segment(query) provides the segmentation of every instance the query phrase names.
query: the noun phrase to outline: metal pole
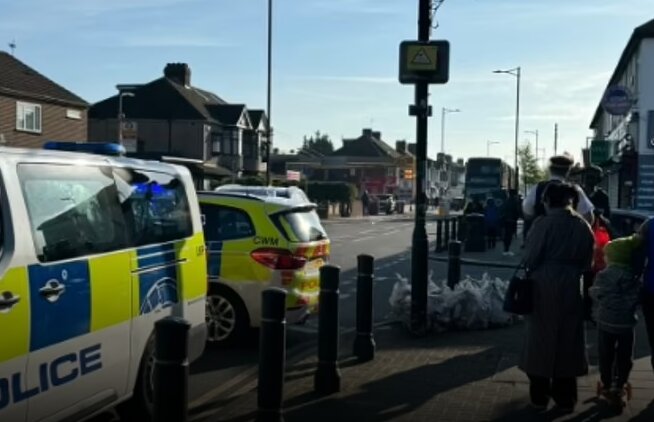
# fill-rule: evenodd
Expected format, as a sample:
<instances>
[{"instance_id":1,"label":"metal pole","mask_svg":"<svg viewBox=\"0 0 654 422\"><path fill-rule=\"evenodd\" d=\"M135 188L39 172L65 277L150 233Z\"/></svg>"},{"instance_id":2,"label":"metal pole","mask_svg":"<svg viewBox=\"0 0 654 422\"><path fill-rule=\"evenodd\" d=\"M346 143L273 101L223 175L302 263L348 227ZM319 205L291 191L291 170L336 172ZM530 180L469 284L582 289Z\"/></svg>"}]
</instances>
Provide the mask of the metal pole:
<instances>
[{"instance_id":1,"label":"metal pole","mask_svg":"<svg viewBox=\"0 0 654 422\"><path fill-rule=\"evenodd\" d=\"M188 333L191 325L185 320L177 317L167 317L155 322L155 348L153 410L153 421L158 422L184 422L188 420L188 379L189 373L188 350Z\"/></svg>"},{"instance_id":2,"label":"metal pole","mask_svg":"<svg viewBox=\"0 0 654 422\"><path fill-rule=\"evenodd\" d=\"M268 0L268 39L267 52L268 56L267 71L267 135L266 162L266 182L267 186L271 186L271 165L270 158L271 154L273 133L272 132L271 99L272 69L272 12L273 0Z\"/></svg>"},{"instance_id":3,"label":"metal pole","mask_svg":"<svg viewBox=\"0 0 654 422\"><path fill-rule=\"evenodd\" d=\"M554 134L554 153L555 157L557 155L558 143L558 123L555 123Z\"/></svg>"},{"instance_id":4,"label":"metal pole","mask_svg":"<svg viewBox=\"0 0 654 422\"><path fill-rule=\"evenodd\" d=\"M425 207L426 199L425 188L428 121L430 110L428 103L429 87L426 82L418 82L415 89L416 141L416 198L415 225L412 238L412 263L411 316L411 329L415 334L422 335L426 334L427 330L428 248L428 241L425 223L426 211ZM430 39L432 4L432 0L419 0L418 40L426 42Z\"/></svg>"},{"instance_id":5,"label":"metal pole","mask_svg":"<svg viewBox=\"0 0 654 422\"><path fill-rule=\"evenodd\" d=\"M259 369L257 401L258 407L256 422L283 422L283 415L282 408L285 365L286 335L286 322L285 318L286 306L286 291L280 288L268 288L263 291L261 296L262 304L262 313L260 333Z\"/></svg>"},{"instance_id":6,"label":"metal pole","mask_svg":"<svg viewBox=\"0 0 654 422\"><path fill-rule=\"evenodd\" d=\"M118 138L119 144L121 144L122 146L123 140L122 132L123 116L123 96L122 92L119 92L119 98L118 123Z\"/></svg>"},{"instance_id":7,"label":"metal pole","mask_svg":"<svg viewBox=\"0 0 654 422\"><path fill-rule=\"evenodd\" d=\"M445 107L442 108L441 119L441 148L440 152L444 154L445 142L444 140L445 136L445 117L446 113L445 111Z\"/></svg>"},{"instance_id":8,"label":"metal pole","mask_svg":"<svg viewBox=\"0 0 654 422\"><path fill-rule=\"evenodd\" d=\"M448 250L448 285L452 290L460 280L461 272L461 250L462 245L460 241L453 240L449 243Z\"/></svg>"},{"instance_id":9,"label":"metal pole","mask_svg":"<svg viewBox=\"0 0 654 422\"><path fill-rule=\"evenodd\" d=\"M517 173L518 165L518 158L519 124L520 102L520 89L521 71L521 67L517 67L517 80L516 103L516 107L515 130L515 149L514 153L515 155L514 159L514 163L516 171L516 178L515 182L517 187L519 185L518 172Z\"/></svg>"},{"instance_id":10,"label":"metal pole","mask_svg":"<svg viewBox=\"0 0 654 422\"><path fill-rule=\"evenodd\" d=\"M436 241L436 252L441 252L445 249L444 248L442 241L443 237L442 238L443 220L438 218L437 222Z\"/></svg>"},{"instance_id":11,"label":"metal pole","mask_svg":"<svg viewBox=\"0 0 654 422\"><path fill-rule=\"evenodd\" d=\"M339 290L340 268L332 265L326 265L320 268L319 322L318 345L318 365L314 379L314 390L320 394L332 394L340 391L341 385L341 374L338 363L339 337Z\"/></svg>"},{"instance_id":12,"label":"metal pole","mask_svg":"<svg viewBox=\"0 0 654 422\"><path fill-rule=\"evenodd\" d=\"M374 309L373 310L374 257L367 255L360 255L357 257L358 263L358 267L356 309L356 326L357 332L353 348L353 352L359 361L369 361L374 359L376 345L374 340L373 331Z\"/></svg>"},{"instance_id":13,"label":"metal pole","mask_svg":"<svg viewBox=\"0 0 654 422\"><path fill-rule=\"evenodd\" d=\"M536 158L536 162L538 166L539 164L539 150L538 146L539 138L539 133L537 129L535 131L535 140Z\"/></svg>"}]
</instances>

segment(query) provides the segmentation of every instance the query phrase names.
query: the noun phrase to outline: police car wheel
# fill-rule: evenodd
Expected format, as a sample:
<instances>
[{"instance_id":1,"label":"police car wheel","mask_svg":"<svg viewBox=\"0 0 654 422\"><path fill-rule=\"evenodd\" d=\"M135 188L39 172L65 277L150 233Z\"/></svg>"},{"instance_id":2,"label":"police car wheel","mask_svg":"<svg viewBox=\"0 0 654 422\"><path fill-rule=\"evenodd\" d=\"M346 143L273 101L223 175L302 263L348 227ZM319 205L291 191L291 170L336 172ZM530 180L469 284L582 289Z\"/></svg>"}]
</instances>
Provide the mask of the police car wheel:
<instances>
[{"instance_id":1,"label":"police car wheel","mask_svg":"<svg viewBox=\"0 0 654 422\"><path fill-rule=\"evenodd\" d=\"M240 298L234 292L223 286L217 285L212 287L207 296L206 309L207 341L214 344L225 345L237 343L243 336L249 325L247 312L245 307Z\"/></svg>"}]
</instances>

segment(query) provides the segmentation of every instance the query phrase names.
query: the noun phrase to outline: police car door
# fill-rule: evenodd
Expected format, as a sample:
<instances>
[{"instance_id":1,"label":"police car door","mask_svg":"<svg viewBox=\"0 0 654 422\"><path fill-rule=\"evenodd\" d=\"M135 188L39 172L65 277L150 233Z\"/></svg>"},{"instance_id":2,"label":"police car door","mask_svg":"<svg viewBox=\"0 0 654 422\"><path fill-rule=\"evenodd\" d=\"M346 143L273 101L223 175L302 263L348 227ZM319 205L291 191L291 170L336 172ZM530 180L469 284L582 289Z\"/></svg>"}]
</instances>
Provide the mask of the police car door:
<instances>
[{"instance_id":1,"label":"police car door","mask_svg":"<svg viewBox=\"0 0 654 422\"><path fill-rule=\"evenodd\" d=\"M0 343L0 421L24 421L27 413L27 397L21 394L21 389L16 387L21 386L25 378L29 349L29 294L26 271L19 263L12 262L15 250L13 226L8 209L7 191L3 189L0 198L2 206L0 234L0 329L2 336ZM9 269L9 264L18 266Z\"/></svg>"},{"instance_id":2,"label":"police car door","mask_svg":"<svg viewBox=\"0 0 654 422\"><path fill-rule=\"evenodd\" d=\"M76 420L113 402L125 395L129 362L130 320L131 311L130 262L126 230L111 169L107 167L49 164L20 164L17 169L29 217L36 256L33 264L28 266L30 309L30 352L26 381L20 393L28 397L28 421Z\"/></svg>"}]
</instances>

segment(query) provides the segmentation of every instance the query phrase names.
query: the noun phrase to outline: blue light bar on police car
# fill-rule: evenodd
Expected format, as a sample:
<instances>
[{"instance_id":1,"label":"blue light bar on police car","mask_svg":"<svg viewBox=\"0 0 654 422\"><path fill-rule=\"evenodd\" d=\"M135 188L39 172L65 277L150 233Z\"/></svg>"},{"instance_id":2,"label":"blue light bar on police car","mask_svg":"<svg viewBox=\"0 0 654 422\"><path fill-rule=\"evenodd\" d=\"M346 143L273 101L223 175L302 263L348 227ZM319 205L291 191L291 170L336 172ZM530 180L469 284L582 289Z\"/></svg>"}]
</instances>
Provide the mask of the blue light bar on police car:
<instances>
[{"instance_id":1,"label":"blue light bar on police car","mask_svg":"<svg viewBox=\"0 0 654 422\"><path fill-rule=\"evenodd\" d=\"M43 149L50 150L54 150L74 152L81 152L93 154L113 156L124 156L126 153L126 149L122 145L114 143L78 142L49 141L44 144Z\"/></svg>"}]
</instances>

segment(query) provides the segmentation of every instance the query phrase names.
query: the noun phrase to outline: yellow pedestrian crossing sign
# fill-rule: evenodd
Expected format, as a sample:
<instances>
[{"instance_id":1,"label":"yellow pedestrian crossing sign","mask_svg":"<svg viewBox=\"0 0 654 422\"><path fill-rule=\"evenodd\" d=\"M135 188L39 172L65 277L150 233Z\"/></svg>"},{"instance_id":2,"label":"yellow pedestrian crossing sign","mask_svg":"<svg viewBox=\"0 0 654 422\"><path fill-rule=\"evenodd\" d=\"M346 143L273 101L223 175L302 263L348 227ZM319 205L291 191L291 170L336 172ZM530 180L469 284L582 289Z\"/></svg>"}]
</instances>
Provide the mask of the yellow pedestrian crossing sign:
<instances>
[{"instance_id":1,"label":"yellow pedestrian crossing sign","mask_svg":"<svg viewBox=\"0 0 654 422\"><path fill-rule=\"evenodd\" d=\"M442 84L447 83L449 76L449 41L433 41L429 42L409 41L405 41L400 44L400 72L399 79L402 84L413 84L419 82L426 82L432 84Z\"/></svg>"}]
</instances>

